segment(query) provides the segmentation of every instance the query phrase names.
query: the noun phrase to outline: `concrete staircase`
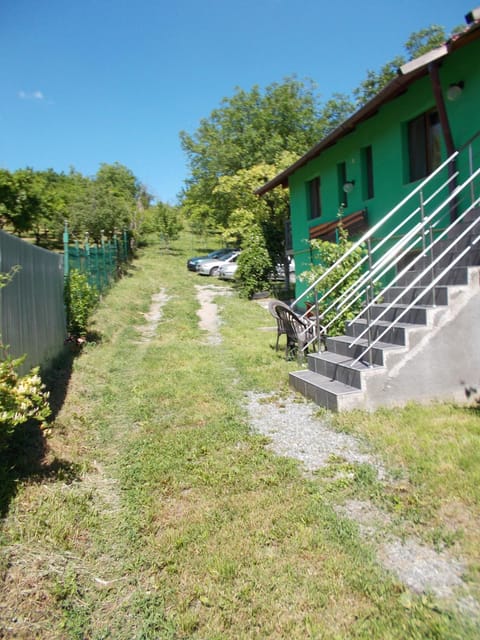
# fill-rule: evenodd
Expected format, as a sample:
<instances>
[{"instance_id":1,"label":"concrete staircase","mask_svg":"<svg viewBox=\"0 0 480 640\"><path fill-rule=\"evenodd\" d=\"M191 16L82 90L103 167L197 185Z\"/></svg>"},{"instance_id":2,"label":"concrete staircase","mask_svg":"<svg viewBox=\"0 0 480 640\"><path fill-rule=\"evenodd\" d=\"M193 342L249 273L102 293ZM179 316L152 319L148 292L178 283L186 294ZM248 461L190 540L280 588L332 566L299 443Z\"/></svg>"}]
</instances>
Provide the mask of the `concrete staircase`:
<instances>
[{"instance_id":1,"label":"concrete staircase","mask_svg":"<svg viewBox=\"0 0 480 640\"><path fill-rule=\"evenodd\" d=\"M387 328L386 334L361 361L353 363L368 344L364 338L352 347L352 341L364 331L367 321L363 316L346 328L346 335L326 338L326 351L307 355L307 369L290 373L290 383L295 389L321 406L334 411L360 409L371 410L381 407L402 406L410 401L429 402L436 400L462 401L475 389L480 390L480 243L471 245L480 233L480 222L432 271L428 269L413 289L405 289L427 264L415 265L415 270L408 271L401 280L385 292L382 302L371 309L371 318L377 318L392 301L401 296L382 319L371 325L371 340L375 339ZM440 272L466 247L470 247L468 253L429 291L424 290ZM480 217L480 209L474 209L455 231L457 235L472 221ZM396 325L389 325L422 291L426 292ZM435 257L445 250L448 240L435 247Z\"/></svg>"}]
</instances>

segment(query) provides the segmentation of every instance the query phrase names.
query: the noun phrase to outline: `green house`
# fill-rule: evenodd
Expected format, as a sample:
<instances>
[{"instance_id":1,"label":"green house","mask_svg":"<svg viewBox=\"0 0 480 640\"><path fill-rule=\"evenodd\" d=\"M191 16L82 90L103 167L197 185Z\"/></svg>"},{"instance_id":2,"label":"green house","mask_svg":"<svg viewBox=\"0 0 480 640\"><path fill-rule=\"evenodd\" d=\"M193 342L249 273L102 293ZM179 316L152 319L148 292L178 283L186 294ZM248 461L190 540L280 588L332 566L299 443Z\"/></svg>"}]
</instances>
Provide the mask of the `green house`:
<instances>
[{"instance_id":1,"label":"green house","mask_svg":"<svg viewBox=\"0 0 480 640\"><path fill-rule=\"evenodd\" d=\"M404 65L384 89L300 159L257 191L259 196L281 185L290 189L292 245L297 277L323 256L311 253L311 239L337 240L340 209L353 244L317 280L308 284L296 277L297 298L292 305L303 317L291 320L291 309L276 327L287 334L287 351L292 344L307 357L307 368L289 374L292 387L325 408L339 411L357 408L370 410L383 406L397 406L411 401L464 400L480 387L480 147L480 7L466 15L467 28L441 46Z\"/></svg>"},{"instance_id":2,"label":"green house","mask_svg":"<svg viewBox=\"0 0 480 640\"><path fill-rule=\"evenodd\" d=\"M448 157L456 151L462 151L457 160L458 180L469 171L469 160L466 146L480 130L480 7L466 16L467 26L464 32L452 38L442 46L406 64L398 70L398 75L378 94L335 130L296 162L256 192L261 195L280 185L290 189L292 243L291 252L294 256L297 275L310 267L311 257L308 240L313 238L334 239L339 207L343 205L344 225L353 237L374 226ZM385 236L398 221L393 220L381 230ZM301 294L307 285L297 278L297 295Z\"/></svg>"}]
</instances>

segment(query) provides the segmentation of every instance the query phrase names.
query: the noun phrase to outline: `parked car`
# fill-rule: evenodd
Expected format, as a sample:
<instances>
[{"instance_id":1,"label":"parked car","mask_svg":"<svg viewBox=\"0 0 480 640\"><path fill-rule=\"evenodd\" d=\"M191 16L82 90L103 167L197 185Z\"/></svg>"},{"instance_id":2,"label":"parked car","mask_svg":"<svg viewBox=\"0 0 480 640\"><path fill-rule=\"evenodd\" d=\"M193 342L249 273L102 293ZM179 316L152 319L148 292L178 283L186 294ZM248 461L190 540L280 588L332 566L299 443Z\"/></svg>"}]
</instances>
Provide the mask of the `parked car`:
<instances>
[{"instance_id":1,"label":"parked car","mask_svg":"<svg viewBox=\"0 0 480 640\"><path fill-rule=\"evenodd\" d=\"M283 263L277 263L275 267L272 277L275 280L285 280L285 268ZM292 276L294 280L295 270L295 263L294 258L288 258L289 272L289 278L292 282Z\"/></svg>"},{"instance_id":2,"label":"parked car","mask_svg":"<svg viewBox=\"0 0 480 640\"><path fill-rule=\"evenodd\" d=\"M187 269L193 271L197 271L199 266L202 261L214 259L218 258L220 259L228 254L232 253L232 248L221 248L203 256L199 256L188 259L187 264Z\"/></svg>"},{"instance_id":3,"label":"parked car","mask_svg":"<svg viewBox=\"0 0 480 640\"><path fill-rule=\"evenodd\" d=\"M239 266L237 261L233 261L235 262L231 262L225 263L219 267L218 276L220 279L229 280L234 280L236 272Z\"/></svg>"},{"instance_id":4,"label":"parked car","mask_svg":"<svg viewBox=\"0 0 480 640\"><path fill-rule=\"evenodd\" d=\"M213 276L218 274L220 267L225 264L235 262L237 258L240 254L240 251L233 251L228 255L223 257L223 259L216 259L203 261L201 262L197 272L201 275Z\"/></svg>"}]
</instances>

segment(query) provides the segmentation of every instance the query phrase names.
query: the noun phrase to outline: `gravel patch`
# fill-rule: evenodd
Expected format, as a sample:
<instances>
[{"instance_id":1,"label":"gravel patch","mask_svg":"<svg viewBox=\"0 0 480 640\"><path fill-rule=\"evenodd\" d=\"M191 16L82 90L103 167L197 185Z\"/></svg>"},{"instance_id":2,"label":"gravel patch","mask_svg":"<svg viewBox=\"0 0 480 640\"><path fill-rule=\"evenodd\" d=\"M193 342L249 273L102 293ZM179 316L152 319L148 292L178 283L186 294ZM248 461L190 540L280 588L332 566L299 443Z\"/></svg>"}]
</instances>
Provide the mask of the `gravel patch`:
<instances>
[{"instance_id":1,"label":"gravel patch","mask_svg":"<svg viewBox=\"0 0 480 640\"><path fill-rule=\"evenodd\" d=\"M465 586L461 576L465 571L465 566L460 562L455 560L446 554L441 554L413 539L402 540L394 539L380 546L377 554L385 567L395 573L397 577L413 591L417 593L423 593L430 592L440 598L451 598L454 594L454 588Z\"/></svg>"},{"instance_id":2,"label":"gravel patch","mask_svg":"<svg viewBox=\"0 0 480 640\"><path fill-rule=\"evenodd\" d=\"M385 470L381 462L368 452L363 451L358 440L347 434L337 432L332 429L328 418L320 419L314 416L314 411L319 408L309 402L297 402L295 398L279 399L267 394L249 393L247 403L251 424L255 431L271 438L269 448L280 455L289 456L301 461L307 471L312 472L326 465L332 455L339 456L351 463L372 465L381 479L385 477Z\"/></svg>"},{"instance_id":3,"label":"gravel patch","mask_svg":"<svg viewBox=\"0 0 480 640\"><path fill-rule=\"evenodd\" d=\"M231 291L229 288L216 285L196 285L197 297L200 307L197 313L199 320L199 328L207 333L206 343L212 345L219 345L222 341L220 330L221 320L218 313L218 307L214 300L218 295L231 295Z\"/></svg>"},{"instance_id":4,"label":"gravel patch","mask_svg":"<svg viewBox=\"0 0 480 640\"><path fill-rule=\"evenodd\" d=\"M389 514L380 509L369 500L350 500L341 505L333 505L338 515L354 521L358 526L360 534L376 549L378 561L414 593L433 595L472 617L480 617L480 603L468 593L468 585L461 579L466 569L465 565L445 552L439 552L413 538L403 540L392 533L393 522ZM286 398L250 392L246 398L246 406L248 410L250 423L254 431L269 438L268 448L279 455L293 458L301 462L307 474L320 469L328 464L331 456L338 456L353 464L369 464L376 470L378 480L386 484L388 479L386 470L381 461L364 449L358 439L350 435L337 432L332 428L328 415L320 417L314 415L318 407L309 401L299 400L292 394Z\"/></svg>"},{"instance_id":5,"label":"gravel patch","mask_svg":"<svg viewBox=\"0 0 480 640\"><path fill-rule=\"evenodd\" d=\"M141 338L140 342L150 342L154 336L159 323L162 317L163 312L163 308L170 298L166 293L165 288L162 288L159 293L153 294L151 300L151 304L148 312L143 314L145 324L136 327L137 331L141 334Z\"/></svg>"}]
</instances>

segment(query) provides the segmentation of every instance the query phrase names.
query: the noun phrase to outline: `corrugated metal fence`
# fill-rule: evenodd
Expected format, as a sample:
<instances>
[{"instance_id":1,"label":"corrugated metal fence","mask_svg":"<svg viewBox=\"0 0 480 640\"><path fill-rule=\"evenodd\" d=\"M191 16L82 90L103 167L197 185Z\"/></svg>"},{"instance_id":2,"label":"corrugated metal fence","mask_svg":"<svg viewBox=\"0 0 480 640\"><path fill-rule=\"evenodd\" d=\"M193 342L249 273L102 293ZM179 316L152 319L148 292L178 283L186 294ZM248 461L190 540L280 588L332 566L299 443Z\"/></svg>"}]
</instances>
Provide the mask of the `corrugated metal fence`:
<instances>
[{"instance_id":1,"label":"corrugated metal fence","mask_svg":"<svg viewBox=\"0 0 480 640\"><path fill-rule=\"evenodd\" d=\"M46 363L61 352L66 336L66 330L63 291L64 285L63 256L29 244L0 230L0 271L4 273L9 272L12 267L20 266L20 270L16 273L11 282L0 290L0 331L4 344L10 345L10 355L17 357L28 354L22 369L26 371L33 366Z\"/></svg>"}]
</instances>

